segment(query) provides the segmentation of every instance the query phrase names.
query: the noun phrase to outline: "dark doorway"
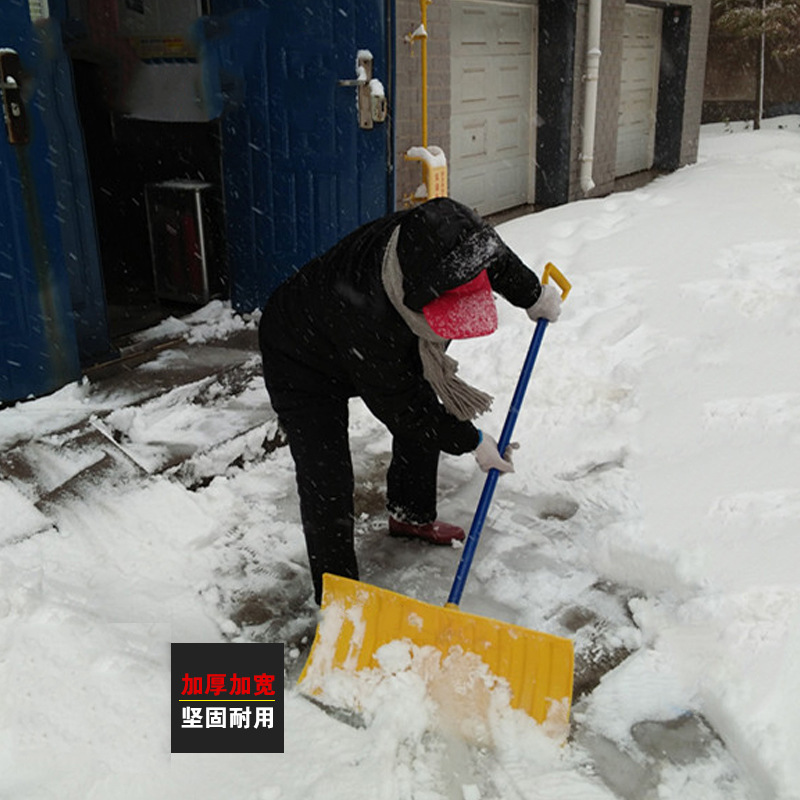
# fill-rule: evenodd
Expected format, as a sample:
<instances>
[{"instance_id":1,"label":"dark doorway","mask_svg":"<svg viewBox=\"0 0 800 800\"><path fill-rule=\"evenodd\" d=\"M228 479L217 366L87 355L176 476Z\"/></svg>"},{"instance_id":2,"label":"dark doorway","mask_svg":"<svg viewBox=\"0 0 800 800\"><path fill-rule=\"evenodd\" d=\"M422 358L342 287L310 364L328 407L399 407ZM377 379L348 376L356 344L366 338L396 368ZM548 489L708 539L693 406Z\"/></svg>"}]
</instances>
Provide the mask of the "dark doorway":
<instances>
[{"instance_id":1,"label":"dark doorway","mask_svg":"<svg viewBox=\"0 0 800 800\"><path fill-rule=\"evenodd\" d=\"M197 65L193 54L184 50L171 59L162 51L168 42L174 46L175 37L147 40L152 53L137 53L132 44L143 40L121 37L105 0L83 2L80 16L70 18L65 26L67 50L72 64L77 105L86 148L111 337L117 344L130 334L148 328L168 316L182 316L215 297L227 297L227 272L222 234L223 222L219 120L187 120L180 108L190 106L193 98L175 96L152 100L142 114L141 91L138 102L131 99L131 88L139 74L170 69L176 65ZM148 213L149 190L166 182L184 187L189 194L193 187L202 187L203 223L181 224L181 216L189 215L190 205L180 200L170 223L169 215ZM165 291L163 276L180 272L182 260L197 263L208 276L206 293ZM182 85L176 91L187 91ZM160 224L165 230L154 230Z\"/></svg>"}]
</instances>

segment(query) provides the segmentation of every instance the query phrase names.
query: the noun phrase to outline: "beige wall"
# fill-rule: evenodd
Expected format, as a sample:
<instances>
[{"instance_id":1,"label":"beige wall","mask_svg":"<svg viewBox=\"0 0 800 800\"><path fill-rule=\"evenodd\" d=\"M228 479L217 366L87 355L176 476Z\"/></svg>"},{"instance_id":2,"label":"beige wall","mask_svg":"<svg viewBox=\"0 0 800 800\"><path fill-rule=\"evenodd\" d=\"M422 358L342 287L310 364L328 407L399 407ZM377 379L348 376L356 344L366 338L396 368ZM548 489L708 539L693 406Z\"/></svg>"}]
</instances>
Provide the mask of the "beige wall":
<instances>
[{"instance_id":1,"label":"beige wall","mask_svg":"<svg viewBox=\"0 0 800 800\"><path fill-rule=\"evenodd\" d=\"M681 154L681 165L696 162L699 143L699 129L701 121L710 18L710 0L694 0L693 6L686 99L685 103L683 136Z\"/></svg>"}]
</instances>

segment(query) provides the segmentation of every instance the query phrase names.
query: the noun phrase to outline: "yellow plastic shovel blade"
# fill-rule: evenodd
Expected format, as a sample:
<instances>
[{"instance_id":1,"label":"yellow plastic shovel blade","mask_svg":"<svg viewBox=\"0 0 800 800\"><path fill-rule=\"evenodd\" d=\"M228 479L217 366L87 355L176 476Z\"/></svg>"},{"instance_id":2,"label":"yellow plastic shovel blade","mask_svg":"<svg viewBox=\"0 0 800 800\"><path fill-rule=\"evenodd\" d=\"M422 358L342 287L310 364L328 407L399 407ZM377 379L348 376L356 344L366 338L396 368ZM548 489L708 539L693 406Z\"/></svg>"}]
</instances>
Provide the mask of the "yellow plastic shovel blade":
<instances>
[{"instance_id":1,"label":"yellow plastic shovel blade","mask_svg":"<svg viewBox=\"0 0 800 800\"><path fill-rule=\"evenodd\" d=\"M573 647L570 640L464 612L456 607L436 606L394 592L326 573L323 580L322 615L310 654L299 681L302 690L312 695L319 693L324 678L334 670L356 671L379 667L374 655L383 645L396 640L406 640L419 647L432 646L446 656L455 648L477 655L495 677L507 681L511 694L511 707L523 710L540 723L545 721L553 703L560 704L565 723L571 701L573 678Z\"/></svg>"}]
</instances>

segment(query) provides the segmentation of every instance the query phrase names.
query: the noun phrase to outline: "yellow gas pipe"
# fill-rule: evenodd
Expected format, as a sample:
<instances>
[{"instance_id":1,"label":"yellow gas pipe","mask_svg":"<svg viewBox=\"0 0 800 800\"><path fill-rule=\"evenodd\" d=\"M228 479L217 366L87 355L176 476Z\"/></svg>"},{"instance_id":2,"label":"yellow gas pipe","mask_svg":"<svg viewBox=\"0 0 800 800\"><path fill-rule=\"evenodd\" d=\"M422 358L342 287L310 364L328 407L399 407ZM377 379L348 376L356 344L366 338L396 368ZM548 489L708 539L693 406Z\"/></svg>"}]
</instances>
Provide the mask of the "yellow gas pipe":
<instances>
[{"instance_id":1,"label":"yellow gas pipe","mask_svg":"<svg viewBox=\"0 0 800 800\"><path fill-rule=\"evenodd\" d=\"M428 148L428 71L427 20L427 7L433 0L420 0L421 24L424 34L421 38L421 78L422 84L421 89L422 111L422 147Z\"/></svg>"},{"instance_id":2,"label":"yellow gas pipe","mask_svg":"<svg viewBox=\"0 0 800 800\"><path fill-rule=\"evenodd\" d=\"M405 154L405 159L411 161L421 161L423 169L423 178L427 193L423 199L417 196L408 199L412 202L417 202L434 197L447 196L447 170L445 154L441 148L428 145L428 86L427 7L433 0L420 0L421 24L414 32L406 36L405 40L411 45L415 41L421 41L421 77L422 123L422 140L421 147L412 148Z\"/></svg>"}]
</instances>

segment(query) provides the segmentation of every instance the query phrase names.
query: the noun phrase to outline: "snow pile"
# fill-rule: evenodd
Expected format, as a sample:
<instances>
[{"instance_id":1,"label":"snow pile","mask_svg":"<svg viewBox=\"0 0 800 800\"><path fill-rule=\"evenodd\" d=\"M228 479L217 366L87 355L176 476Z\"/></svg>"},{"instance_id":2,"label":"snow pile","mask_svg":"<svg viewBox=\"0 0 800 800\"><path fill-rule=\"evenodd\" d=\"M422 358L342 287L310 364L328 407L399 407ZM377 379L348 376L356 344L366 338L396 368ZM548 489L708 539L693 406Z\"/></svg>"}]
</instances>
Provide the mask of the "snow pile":
<instances>
[{"instance_id":1,"label":"snow pile","mask_svg":"<svg viewBox=\"0 0 800 800\"><path fill-rule=\"evenodd\" d=\"M132 340L138 344L171 338L184 338L191 343L200 344L224 337L238 331L255 328L255 319L238 315L233 312L230 305L219 300L213 300L204 307L180 319L171 316L152 328L132 335Z\"/></svg>"},{"instance_id":2,"label":"snow pile","mask_svg":"<svg viewBox=\"0 0 800 800\"><path fill-rule=\"evenodd\" d=\"M330 664L332 643L324 632L330 615L339 613L337 608L328 605L314 645L313 656L298 684L300 691L331 709L346 709L360 716L363 724L373 728L390 707L413 704L416 710L415 719L425 732L429 729L445 732L477 746L496 748L503 739L501 728L512 719L517 719L517 726L524 726L563 743L568 735L568 701L551 701L546 721L540 726L523 711L513 708L508 680L496 676L478 654L455 646L445 654L436 647L416 644L404 637L380 646L374 653L375 666L358 670L354 659L340 668Z\"/></svg>"},{"instance_id":3,"label":"snow pile","mask_svg":"<svg viewBox=\"0 0 800 800\"><path fill-rule=\"evenodd\" d=\"M394 644L381 653L386 678L372 695L349 686L350 696L367 710L360 727L318 707L293 687L315 622L290 456L285 446L259 454L255 441L274 435L274 419L251 363L231 380L205 381L131 407L139 391L80 382L46 398L0 410L0 441L5 451L22 443L31 474L0 481L0 796L12 798L365 798L677 798L797 798L800 719L800 600L798 516L800 509L800 322L800 126L794 117L759 132L704 129L699 162L632 192L576 203L506 223L499 232L537 271L552 260L574 284L560 321L548 330L517 427L516 471L500 481L461 605L467 611L573 639L578 687L570 739L563 747L519 714L490 714L491 748L437 723L437 709L407 645ZM168 755L169 641L275 641L287 643L286 751L285 755ZM428 602L444 603L460 553L387 538L381 492L391 439L358 400L352 402L351 432L357 481L358 551L363 580ZM499 330L489 338L453 343L462 378L496 395L494 409L480 424L498 434L533 327L524 313L499 300ZM151 473L120 457L117 479L59 486L84 462L103 476L96 445L65 455L66 429L95 414L140 455L148 455ZM468 527L483 481L470 457L447 457L440 469L440 516ZM254 324L213 303L193 319L168 323L199 344ZM190 448L193 473L170 471L159 447ZM168 352L132 375L156 377L179 357Z\"/></svg>"}]
</instances>

